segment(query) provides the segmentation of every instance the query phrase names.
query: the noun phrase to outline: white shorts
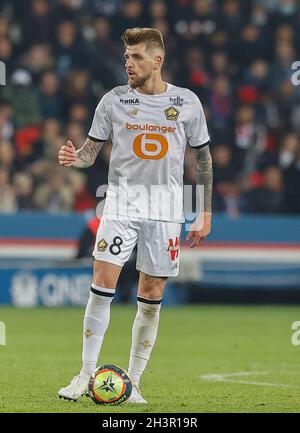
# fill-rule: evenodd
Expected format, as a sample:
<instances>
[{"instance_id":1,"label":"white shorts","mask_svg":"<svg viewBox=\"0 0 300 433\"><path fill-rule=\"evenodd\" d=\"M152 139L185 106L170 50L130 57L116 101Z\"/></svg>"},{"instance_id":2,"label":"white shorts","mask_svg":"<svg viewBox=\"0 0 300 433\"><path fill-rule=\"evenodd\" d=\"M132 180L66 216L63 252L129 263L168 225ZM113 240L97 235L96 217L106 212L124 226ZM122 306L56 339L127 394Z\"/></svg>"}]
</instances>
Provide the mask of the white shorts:
<instances>
[{"instance_id":1,"label":"white shorts","mask_svg":"<svg viewBox=\"0 0 300 433\"><path fill-rule=\"evenodd\" d=\"M136 244L137 246L137 256L136 269L153 276L159 276L163 277L172 276L177 276L179 272L180 240L181 223L170 222L135 218L137 219L123 219L118 220L107 215L103 215L98 228L93 255L95 259L112 263L117 265L122 266L127 262Z\"/></svg>"}]
</instances>

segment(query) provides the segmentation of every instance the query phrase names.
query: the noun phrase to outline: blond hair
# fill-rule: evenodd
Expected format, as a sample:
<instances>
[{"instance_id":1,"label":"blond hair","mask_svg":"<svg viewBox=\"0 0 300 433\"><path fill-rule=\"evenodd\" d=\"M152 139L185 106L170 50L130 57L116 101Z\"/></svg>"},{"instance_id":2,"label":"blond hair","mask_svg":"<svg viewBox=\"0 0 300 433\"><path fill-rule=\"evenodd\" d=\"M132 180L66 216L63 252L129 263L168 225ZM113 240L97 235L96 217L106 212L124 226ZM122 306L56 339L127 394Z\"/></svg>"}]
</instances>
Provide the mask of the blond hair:
<instances>
[{"instance_id":1,"label":"blond hair","mask_svg":"<svg viewBox=\"0 0 300 433\"><path fill-rule=\"evenodd\" d=\"M125 46L129 46L134 45L141 43L145 44L147 49L159 48L165 51L164 43L162 34L158 29L150 28L141 28L137 27L135 28L131 28L126 30L123 34L121 38Z\"/></svg>"}]
</instances>

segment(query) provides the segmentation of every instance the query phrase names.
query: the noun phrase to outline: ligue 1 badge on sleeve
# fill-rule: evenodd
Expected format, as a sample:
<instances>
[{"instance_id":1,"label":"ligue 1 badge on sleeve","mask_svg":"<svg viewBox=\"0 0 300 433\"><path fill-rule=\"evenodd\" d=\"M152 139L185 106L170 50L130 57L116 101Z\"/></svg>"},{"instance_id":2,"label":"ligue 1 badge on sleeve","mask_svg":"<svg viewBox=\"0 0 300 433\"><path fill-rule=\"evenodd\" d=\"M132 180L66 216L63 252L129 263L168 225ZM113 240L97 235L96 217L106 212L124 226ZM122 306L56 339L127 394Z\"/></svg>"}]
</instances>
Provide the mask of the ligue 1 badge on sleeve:
<instances>
[{"instance_id":1,"label":"ligue 1 badge on sleeve","mask_svg":"<svg viewBox=\"0 0 300 433\"><path fill-rule=\"evenodd\" d=\"M175 107L171 106L164 110L164 112L167 120L177 121L179 114L179 112Z\"/></svg>"}]
</instances>

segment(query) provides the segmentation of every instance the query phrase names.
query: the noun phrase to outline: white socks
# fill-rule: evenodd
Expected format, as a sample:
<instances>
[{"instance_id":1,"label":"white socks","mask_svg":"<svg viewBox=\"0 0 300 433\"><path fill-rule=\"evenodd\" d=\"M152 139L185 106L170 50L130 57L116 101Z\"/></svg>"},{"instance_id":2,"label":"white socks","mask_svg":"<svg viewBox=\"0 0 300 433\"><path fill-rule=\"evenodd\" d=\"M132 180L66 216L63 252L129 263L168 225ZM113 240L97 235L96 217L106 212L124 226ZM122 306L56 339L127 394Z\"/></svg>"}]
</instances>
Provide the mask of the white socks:
<instances>
[{"instance_id":1,"label":"white socks","mask_svg":"<svg viewBox=\"0 0 300 433\"><path fill-rule=\"evenodd\" d=\"M110 318L110 305L115 293L115 289L110 289L99 287L93 283L91 289L90 296L86 307L83 325L83 342L82 359L83 365L80 374L84 374L91 375L96 368L98 359L104 336L108 326Z\"/></svg>"},{"instance_id":2,"label":"white socks","mask_svg":"<svg viewBox=\"0 0 300 433\"><path fill-rule=\"evenodd\" d=\"M131 379L139 386L141 376L145 369L155 343L158 329L161 304L162 299L156 300L151 300L137 296L137 303L138 309L132 329L132 343L129 362L128 372Z\"/></svg>"},{"instance_id":3,"label":"white socks","mask_svg":"<svg viewBox=\"0 0 300 433\"><path fill-rule=\"evenodd\" d=\"M100 288L93 283L91 289L90 296L86 307L83 325L83 341L82 360L83 364L80 374L91 375L97 366L98 359L105 333L108 327L110 318L110 308L111 302L115 293L115 289ZM129 375L134 382L139 385L140 379L145 369L155 343L158 329L161 304L162 299L156 300L151 300L137 296L137 302L138 310L133 324L132 333L132 343L131 347L128 371Z\"/></svg>"}]
</instances>

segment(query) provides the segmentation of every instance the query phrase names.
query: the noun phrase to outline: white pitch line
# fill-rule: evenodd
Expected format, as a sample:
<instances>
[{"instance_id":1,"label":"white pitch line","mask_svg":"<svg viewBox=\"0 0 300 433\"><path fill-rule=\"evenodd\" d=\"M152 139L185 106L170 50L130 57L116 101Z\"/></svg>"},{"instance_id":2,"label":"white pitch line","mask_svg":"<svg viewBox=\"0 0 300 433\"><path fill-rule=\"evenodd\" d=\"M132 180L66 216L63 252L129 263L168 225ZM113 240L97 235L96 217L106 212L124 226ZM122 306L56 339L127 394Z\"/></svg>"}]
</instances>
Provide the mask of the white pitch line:
<instances>
[{"instance_id":1,"label":"white pitch line","mask_svg":"<svg viewBox=\"0 0 300 433\"><path fill-rule=\"evenodd\" d=\"M266 371L264 372L244 372L234 373L212 374L205 374L200 376L200 379L204 380L221 382L232 383L252 385L260 386L281 387L294 387L296 386L285 384L277 384L265 382L247 381L243 380L229 379L232 377L246 376L261 375L267 375L271 373Z\"/></svg>"}]
</instances>

